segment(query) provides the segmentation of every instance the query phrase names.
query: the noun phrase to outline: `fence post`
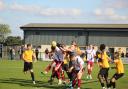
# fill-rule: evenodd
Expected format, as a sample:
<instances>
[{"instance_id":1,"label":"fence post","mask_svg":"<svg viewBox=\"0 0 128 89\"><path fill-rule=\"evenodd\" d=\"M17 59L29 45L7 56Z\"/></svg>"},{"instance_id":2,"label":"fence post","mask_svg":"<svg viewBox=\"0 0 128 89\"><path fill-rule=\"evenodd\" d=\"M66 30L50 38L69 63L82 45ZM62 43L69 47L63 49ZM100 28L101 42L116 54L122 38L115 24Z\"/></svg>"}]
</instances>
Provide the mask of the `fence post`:
<instances>
[{"instance_id":1,"label":"fence post","mask_svg":"<svg viewBox=\"0 0 128 89\"><path fill-rule=\"evenodd\" d=\"M2 58L2 57L3 53L2 55L3 48L3 44L0 44L0 58Z\"/></svg>"}]
</instances>

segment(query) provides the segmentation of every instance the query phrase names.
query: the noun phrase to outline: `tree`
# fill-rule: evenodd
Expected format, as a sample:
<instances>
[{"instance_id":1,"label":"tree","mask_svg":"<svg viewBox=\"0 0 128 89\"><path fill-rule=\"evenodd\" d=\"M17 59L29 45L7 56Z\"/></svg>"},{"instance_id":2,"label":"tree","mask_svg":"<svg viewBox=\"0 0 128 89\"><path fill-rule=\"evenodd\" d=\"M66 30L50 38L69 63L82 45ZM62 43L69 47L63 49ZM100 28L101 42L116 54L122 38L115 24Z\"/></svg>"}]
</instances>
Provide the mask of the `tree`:
<instances>
[{"instance_id":1,"label":"tree","mask_svg":"<svg viewBox=\"0 0 128 89\"><path fill-rule=\"evenodd\" d=\"M15 36L17 37L12 36L8 36L5 41L5 45L10 46L18 45L22 45L23 43L23 41L20 36Z\"/></svg>"},{"instance_id":2,"label":"tree","mask_svg":"<svg viewBox=\"0 0 128 89\"><path fill-rule=\"evenodd\" d=\"M0 24L0 43L2 43L6 40L5 39L10 32L11 34L11 31L9 25L5 24Z\"/></svg>"}]
</instances>

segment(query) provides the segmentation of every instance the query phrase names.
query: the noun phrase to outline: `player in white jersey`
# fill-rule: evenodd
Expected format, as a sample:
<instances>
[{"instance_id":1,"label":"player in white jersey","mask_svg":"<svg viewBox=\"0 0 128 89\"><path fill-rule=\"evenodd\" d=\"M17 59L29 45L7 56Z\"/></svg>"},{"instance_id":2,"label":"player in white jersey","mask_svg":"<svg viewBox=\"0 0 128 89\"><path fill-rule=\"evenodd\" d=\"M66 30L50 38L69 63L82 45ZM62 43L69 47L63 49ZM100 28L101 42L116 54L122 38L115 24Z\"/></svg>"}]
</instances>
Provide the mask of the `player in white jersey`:
<instances>
[{"instance_id":1,"label":"player in white jersey","mask_svg":"<svg viewBox=\"0 0 128 89\"><path fill-rule=\"evenodd\" d=\"M62 45L57 43L55 46L52 44L52 49L54 50L53 59L55 66L52 71L52 74L50 79L49 82L52 83L54 77L57 77L58 81L59 80L58 84L61 84L62 82L60 76L62 70L61 66L62 68L62 64L63 62L64 56L63 52L65 51L62 46Z\"/></svg>"},{"instance_id":2,"label":"player in white jersey","mask_svg":"<svg viewBox=\"0 0 128 89\"><path fill-rule=\"evenodd\" d=\"M87 55L87 68L88 72L87 79L92 79L92 76L91 75L94 63L94 60L96 55L96 51L95 51L93 46L91 45L89 45L86 51Z\"/></svg>"},{"instance_id":3,"label":"player in white jersey","mask_svg":"<svg viewBox=\"0 0 128 89\"><path fill-rule=\"evenodd\" d=\"M72 88L76 85L76 81L78 81L78 88L76 89L80 89L81 85L81 80L83 72L84 66L84 62L80 56L76 55L75 51L74 53L73 51L70 55L71 63L72 64L68 66L70 66L69 70L70 74L70 80L72 83L71 89L74 89Z\"/></svg>"}]
</instances>

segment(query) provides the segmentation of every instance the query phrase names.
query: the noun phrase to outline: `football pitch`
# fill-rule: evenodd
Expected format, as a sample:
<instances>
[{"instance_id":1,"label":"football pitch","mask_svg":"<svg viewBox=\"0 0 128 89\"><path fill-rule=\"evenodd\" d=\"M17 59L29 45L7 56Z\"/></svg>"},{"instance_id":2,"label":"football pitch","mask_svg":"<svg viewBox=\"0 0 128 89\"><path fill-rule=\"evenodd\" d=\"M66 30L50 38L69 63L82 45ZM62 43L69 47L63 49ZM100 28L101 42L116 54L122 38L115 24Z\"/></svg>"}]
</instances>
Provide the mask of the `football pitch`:
<instances>
[{"instance_id":1,"label":"football pitch","mask_svg":"<svg viewBox=\"0 0 128 89\"><path fill-rule=\"evenodd\" d=\"M51 85L47 82L50 76L50 73L46 74L48 75L42 76L40 72L46 67L49 62L37 61L39 62L34 63L34 70L36 82L36 85L33 85L31 79L29 72L28 74L24 74L23 71L23 61L19 61L15 60L14 61L6 60L0 60L0 89L66 89L65 85L57 85L57 81L56 78L53 84L54 85ZM84 73L82 81L82 85L81 89L101 89L100 84L97 80L97 75L99 70L96 64L95 65L95 66L93 70L92 77L93 75L93 79L91 80L86 80L86 74L87 76L86 72ZM122 78L117 81L117 89L128 89L128 65L124 65L125 67L125 74ZM114 69L110 69L109 73L109 77L113 77L111 76L113 75L115 71Z\"/></svg>"}]
</instances>

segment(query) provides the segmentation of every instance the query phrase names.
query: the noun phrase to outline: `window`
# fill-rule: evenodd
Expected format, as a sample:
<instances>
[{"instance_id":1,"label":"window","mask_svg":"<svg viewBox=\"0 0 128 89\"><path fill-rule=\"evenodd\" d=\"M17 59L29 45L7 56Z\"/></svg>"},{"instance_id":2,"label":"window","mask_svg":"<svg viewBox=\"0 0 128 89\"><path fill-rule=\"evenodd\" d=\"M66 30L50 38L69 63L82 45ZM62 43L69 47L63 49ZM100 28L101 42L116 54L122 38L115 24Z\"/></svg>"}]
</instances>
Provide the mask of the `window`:
<instances>
[{"instance_id":1,"label":"window","mask_svg":"<svg viewBox=\"0 0 128 89\"><path fill-rule=\"evenodd\" d=\"M78 32L78 36L82 36L84 34L82 32Z\"/></svg>"},{"instance_id":2,"label":"window","mask_svg":"<svg viewBox=\"0 0 128 89\"><path fill-rule=\"evenodd\" d=\"M35 35L40 35L40 33L42 32L39 31L35 32Z\"/></svg>"}]
</instances>

